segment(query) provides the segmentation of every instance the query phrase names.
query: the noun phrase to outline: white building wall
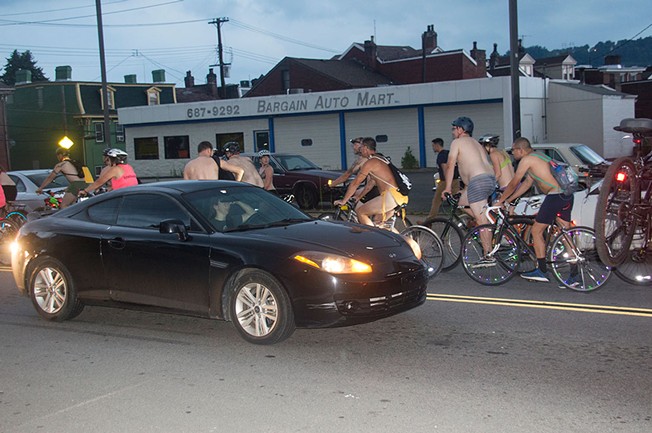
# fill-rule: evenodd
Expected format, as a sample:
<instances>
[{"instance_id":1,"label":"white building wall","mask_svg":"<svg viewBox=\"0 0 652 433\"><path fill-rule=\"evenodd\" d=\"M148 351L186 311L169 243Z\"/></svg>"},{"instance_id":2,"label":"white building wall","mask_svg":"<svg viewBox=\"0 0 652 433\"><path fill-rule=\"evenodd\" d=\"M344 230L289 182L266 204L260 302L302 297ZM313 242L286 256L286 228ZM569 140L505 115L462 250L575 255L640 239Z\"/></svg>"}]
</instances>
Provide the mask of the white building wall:
<instances>
[{"instance_id":1,"label":"white building wall","mask_svg":"<svg viewBox=\"0 0 652 433\"><path fill-rule=\"evenodd\" d=\"M635 118L634 96L630 98L605 98L603 106L603 119L602 123L603 131L604 153L604 158L614 158L632 155L633 145L632 139L630 135L614 130L613 127L618 126L623 118Z\"/></svg>"},{"instance_id":2,"label":"white building wall","mask_svg":"<svg viewBox=\"0 0 652 433\"><path fill-rule=\"evenodd\" d=\"M339 169L341 164L339 151L340 147L339 120L339 114L319 114L313 115L274 118L274 136L275 152L300 154L319 165L322 169ZM310 139L313 145L307 146L302 146L302 140Z\"/></svg>"}]
</instances>

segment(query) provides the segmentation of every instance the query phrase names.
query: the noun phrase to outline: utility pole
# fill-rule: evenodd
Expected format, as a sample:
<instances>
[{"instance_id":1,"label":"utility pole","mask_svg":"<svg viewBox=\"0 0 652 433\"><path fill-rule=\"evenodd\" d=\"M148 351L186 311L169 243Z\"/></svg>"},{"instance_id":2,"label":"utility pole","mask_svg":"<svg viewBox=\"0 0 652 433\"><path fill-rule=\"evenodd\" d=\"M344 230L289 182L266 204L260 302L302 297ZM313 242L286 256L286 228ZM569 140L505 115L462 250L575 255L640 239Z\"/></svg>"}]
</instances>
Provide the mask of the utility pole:
<instances>
[{"instance_id":1,"label":"utility pole","mask_svg":"<svg viewBox=\"0 0 652 433\"><path fill-rule=\"evenodd\" d=\"M520 91L519 80L520 76L519 65L518 27L517 0L509 0L509 18L510 40L510 70L511 82L512 128L513 140L520 137L522 133L521 129L520 112Z\"/></svg>"},{"instance_id":2,"label":"utility pole","mask_svg":"<svg viewBox=\"0 0 652 433\"><path fill-rule=\"evenodd\" d=\"M228 18L223 17L221 18L217 18L209 22L209 24L215 24L217 29L218 45L218 63L220 74L221 89L220 96L221 98L225 98L225 77L224 68L225 64L223 60L223 50L221 34L221 24L229 21Z\"/></svg>"},{"instance_id":3,"label":"utility pole","mask_svg":"<svg viewBox=\"0 0 652 433\"><path fill-rule=\"evenodd\" d=\"M101 6L101 0L96 0L96 9L98 33L101 74L102 83L101 83L103 107L103 113L104 135L105 143L107 148L111 147L111 140L109 113L109 100L105 56L103 33L102 15Z\"/></svg>"}]
</instances>

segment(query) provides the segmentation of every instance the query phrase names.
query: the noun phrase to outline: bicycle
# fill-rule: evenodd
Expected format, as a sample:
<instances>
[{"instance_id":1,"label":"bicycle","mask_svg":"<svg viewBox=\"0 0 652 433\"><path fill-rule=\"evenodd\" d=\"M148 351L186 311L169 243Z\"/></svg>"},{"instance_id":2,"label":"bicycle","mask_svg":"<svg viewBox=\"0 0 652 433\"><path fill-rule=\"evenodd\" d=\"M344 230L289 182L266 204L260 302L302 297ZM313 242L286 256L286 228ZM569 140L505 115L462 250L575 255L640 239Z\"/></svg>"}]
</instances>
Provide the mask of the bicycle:
<instances>
[{"instance_id":1,"label":"bicycle","mask_svg":"<svg viewBox=\"0 0 652 433\"><path fill-rule=\"evenodd\" d=\"M537 260L533 248L521 235L515 225L527 223L532 218L506 218L500 206L489 206L486 211L488 218L495 223L478 226L470 230L464 240L462 252L464 270L473 280L485 285L499 285L509 281L516 273L533 271L536 266ZM576 291L585 292L596 290L607 282L611 274L611 269L600 261L596 249L596 237L593 229L586 227L577 227L565 228L556 220L552 225L546 248L547 263L560 286ZM488 254L484 253L482 239L490 239L491 250ZM496 259L492 262L487 262L486 257ZM492 219L491 212L495 212L496 218Z\"/></svg>"},{"instance_id":2,"label":"bicycle","mask_svg":"<svg viewBox=\"0 0 652 433\"><path fill-rule=\"evenodd\" d=\"M443 248L442 242L437 234L429 228L418 225L413 225L409 219L404 216L405 205L401 205L394 208L392 216L386 220L381 222L374 222L375 227L399 233L403 236L408 237L418 245L421 252L421 258L426 264L428 268L429 278L432 278L441 272L444 259ZM354 223L359 223L355 208L356 202L350 198L347 202L337 207L335 212L327 212L319 215L317 219L332 221L346 221ZM400 220L406 226L400 230L395 227Z\"/></svg>"},{"instance_id":3,"label":"bicycle","mask_svg":"<svg viewBox=\"0 0 652 433\"><path fill-rule=\"evenodd\" d=\"M632 134L635 157L622 157L615 160L606 172L596 207L595 220L596 234L599 240L596 248L603 263L617 268L617 275L633 284L652 285L652 152L644 155L643 144L647 137L652 137L652 119L623 119L615 130Z\"/></svg>"},{"instance_id":4,"label":"bicycle","mask_svg":"<svg viewBox=\"0 0 652 433\"><path fill-rule=\"evenodd\" d=\"M6 209L6 214L0 216L0 242L4 243L5 242L14 240L21 226L27 221L27 217L25 213L25 205L17 205L12 202L7 202Z\"/></svg>"}]
</instances>

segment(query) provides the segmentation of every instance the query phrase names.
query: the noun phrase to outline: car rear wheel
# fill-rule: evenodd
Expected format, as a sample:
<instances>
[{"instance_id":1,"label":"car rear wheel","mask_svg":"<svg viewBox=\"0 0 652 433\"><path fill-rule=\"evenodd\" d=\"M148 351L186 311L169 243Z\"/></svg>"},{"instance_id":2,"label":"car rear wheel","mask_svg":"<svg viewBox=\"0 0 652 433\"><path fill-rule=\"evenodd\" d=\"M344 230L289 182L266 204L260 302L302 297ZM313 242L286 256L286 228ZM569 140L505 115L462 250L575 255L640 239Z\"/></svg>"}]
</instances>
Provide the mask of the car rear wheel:
<instances>
[{"instance_id":1,"label":"car rear wheel","mask_svg":"<svg viewBox=\"0 0 652 433\"><path fill-rule=\"evenodd\" d=\"M55 321L62 321L74 318L81 313L84 307L83 303L78 300L75 286L70 274L66 267L56 259L50 258L46 258L41 260L34 266L29 279L28 288L28 292L35 308L40 316L48 320Z\"/></svg>"},{"instance_id":2,"label":"car rear wheel","mask_svg":"<svg viewBox=\"0 0 652 433\"><path fill-rule=\"evenodd\" d=\"M272 344L280 342L288 338L295 330L294 316L290 300L286 292L274 277L266 272L258 270L244 270L234 280L234 291L230 301L230 317L237 331L246 341L256 344Z\"/></svg>"},{"instance_id":3,"label":"car rear wheel","mask_svg":"<svg viewBox=\"0 0 652 433\"><path fill-rule=\"evenodd\" d=\"M296 199L301 209L313 209L317 207L318 201L318 196L317 192L313 186L308 184L303 184L296 187L294 193Z\"/></svg>"}]
</instances>

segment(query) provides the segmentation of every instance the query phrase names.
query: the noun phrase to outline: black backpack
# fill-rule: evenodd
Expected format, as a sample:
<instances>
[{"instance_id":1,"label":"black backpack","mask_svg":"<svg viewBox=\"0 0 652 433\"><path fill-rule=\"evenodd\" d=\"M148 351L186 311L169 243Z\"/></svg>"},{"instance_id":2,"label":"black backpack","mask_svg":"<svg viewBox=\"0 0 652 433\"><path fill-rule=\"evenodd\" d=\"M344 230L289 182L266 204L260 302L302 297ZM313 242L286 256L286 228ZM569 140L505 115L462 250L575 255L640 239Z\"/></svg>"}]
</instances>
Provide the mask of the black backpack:
<instances>
[{"instance_id":1,"label":"black backpack","mask_svg":"<svg viewBox=\"0 0 652 433\"><path fill-rule=\"evenodd\" d=\"M222 169L221 164L221 159L218 155L213 155L212 157L218 166L219 170L218 177L219 180L230 180L234 181L236 176L232 173L226 170Z\"/></svg>"},{"instance_id":2,"label":"black backpack","mask_svg":"<svg viewBox=\"0 0 652 433\"><path fill-rule=\"evenodd\" d=\"M408 196L409 192L412 188L412 184L408 176L406 175L392 163L390 158L383 155L379 153L375 153L372 157L374 157L386 163L389 167L394 177L397 187L398 191L404 196Z\"/></svg>"}]
</instances>

